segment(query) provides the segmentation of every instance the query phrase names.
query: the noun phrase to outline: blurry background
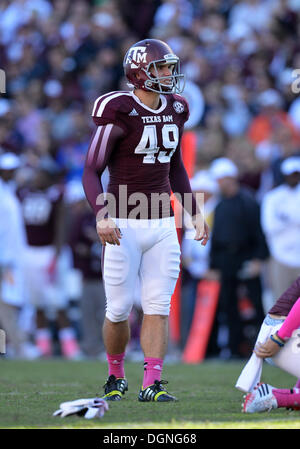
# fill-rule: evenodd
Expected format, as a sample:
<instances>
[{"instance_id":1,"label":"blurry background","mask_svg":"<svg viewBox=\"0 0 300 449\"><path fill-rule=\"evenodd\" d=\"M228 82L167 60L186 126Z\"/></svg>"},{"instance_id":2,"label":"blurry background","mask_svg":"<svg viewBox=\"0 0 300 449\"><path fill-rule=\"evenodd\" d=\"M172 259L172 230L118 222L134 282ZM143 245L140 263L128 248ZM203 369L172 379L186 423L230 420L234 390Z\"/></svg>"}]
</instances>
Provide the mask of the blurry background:
<instances>
[{"instance_id":1,"label":"blurry background","mask_svg":"<svg viewBox=\"0 0 300 449\"><path fill-rule=\"evenodd\" d=\"M213 231L218 219L218 232L206 249L189 245L190 239L181 234L183 248L182 275L179 293L179 334L171 333L169 358L180 358L188 338L195 309L197 286L203 278L219 283L229 282L226 299L221 295L209 337L206 356L227 358L248 356L263 315L300 272L300 206L299 183L300 129L300 98L292 83L296 81L293 70L300 69L300 0L99 0L93 1L73 0L2 0L0 7L0 68L6 72L6 92L0 96L0 164L1 186L0 264L1 268L0 325L7 333L7 357L37 357L62 356L67 358L104 357L101 330L105 307L105 299L101 278L101 247L95 231L94 218L83 195L81 179L85 157L93 129L91 110L96 97L113 90L128 89L123 75L122 62L126 50L136 41L149 37L165 40L180 58L182 71L187 77L185 95L190 104L191 115L186 127L194 145L195 157L190 175L194 191L205 192L207 218ZM141 357L138 341L140 318L138 291L136 305L132 313L132 341L127 355L134 360ZM228 200L241 187L254 200L240 217L232 212ZM230 328L236 324L239 338L238 348L231 346ZM255 235L239 235L245 217ZM213 160L226 157L215 174L211 170ZM221 259L235 266L231 274L225 274ZM288 159L290 163L283 173L282 162ZM247 245L254 249L253 254L243 252ZM228 159L234 163L233 171L227 164ZM227 226L219 226L228 215ZM265 201L270 193L275 192L270 201ZM224 228L231 230L223 236Z\"/></svg>"}]
</instances>

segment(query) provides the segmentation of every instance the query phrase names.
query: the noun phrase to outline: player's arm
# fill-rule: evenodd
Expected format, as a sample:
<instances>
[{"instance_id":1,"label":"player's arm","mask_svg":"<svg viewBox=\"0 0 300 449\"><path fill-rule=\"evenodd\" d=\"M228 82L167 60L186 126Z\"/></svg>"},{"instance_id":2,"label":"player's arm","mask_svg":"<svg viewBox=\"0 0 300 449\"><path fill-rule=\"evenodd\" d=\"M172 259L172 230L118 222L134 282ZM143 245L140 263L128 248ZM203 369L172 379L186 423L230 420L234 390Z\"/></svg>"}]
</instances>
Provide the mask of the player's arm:
<instances>
[{"instance_id":1,"label":"player's arm","mask_svg":"<svg viewBox=\"0 0 300 449\"><path fill-rule=\"evenodd\" d=\"M107 165L110 157L118 142L125 132L119 127L110 123L109 124L97 126L89 146L85 162L82 181L86 197L96 216L96 220L97 232L101 242L104 247L107 243L120 245L119 239L121 238L120 232L115 223L108 215L107 204L105 201L103 187L101 181L101 176Z\"/></svg>"},{"instance_id":2,"label":"player's arm","mask_svg":"<svg viewBox=\"0 0 300 449\"><path fill-rule=\"evenodd\" d=\"M281 327L278 331L267 340L265 344L259 344L254 350L257 356L263 358L269 357L273 357L283 347L285 343L292 335L294 331L300 327L300 296L291 309L289 313Z\"/></svg>"},{"instance_id":3,"label":"player's arm","mask_svg":"<svg viewBox=\"0 0 300 449\"><path fill-rule=\"evenodd\" d=\"M182 205L192 218L192 222L196 232L195 238L193 239L200 241L203 246L206 245L209 238L209 228L200 210L192 191L187 173L183 163L180 147L180 139L178 146L170 161L170 171L169 176L171 188L177 198L182 202L186 193L191 194L191 200Z\"/></svg>"}]
</instances>

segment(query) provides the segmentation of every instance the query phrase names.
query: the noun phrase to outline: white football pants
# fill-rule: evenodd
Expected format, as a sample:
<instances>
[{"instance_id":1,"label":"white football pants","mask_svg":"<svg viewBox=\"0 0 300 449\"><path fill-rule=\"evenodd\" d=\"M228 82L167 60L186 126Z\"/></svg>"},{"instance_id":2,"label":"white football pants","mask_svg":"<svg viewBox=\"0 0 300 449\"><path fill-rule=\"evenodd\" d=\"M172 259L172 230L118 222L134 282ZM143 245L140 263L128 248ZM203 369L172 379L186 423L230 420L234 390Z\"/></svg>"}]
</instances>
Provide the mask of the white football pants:
<instances>
[{"instance_id":1,"label":"white football pants","mask_svg":"<svg viewBox=\"0 0 300 449\"><path fill-rule=\"evenodd\" d=\"M55 248L51 245L42 247L27 246L25 253L25 268L26 286L28 290L29 300L31 304L38 308L44 309L51 308L54 310L65 308L67 306L68 298L65 286L70 263L67 250L63 249L61 254L57 262L57 275L54 280L50 279L48 271L50 265L55 255Z\"/></svg>"},{"instance_id":2,"label":"white football pants","mask_svg":"<svg viewBox=\"0 0 300 449\"><path fill-rule=\"evenodd\" d=\"M129 317L136 294L136 286L140 284L140 292L141 304L144 314L155 315L169 315L171 297L174 291L180 270L180 248L177 236L174 217L150 220L115 219L116 224L121 229L122 235L120 246L107 244L104 249L104 253L102 269L107 303L106 308L106 317L113 322L125 321Z\"/></svg>"}]
</instances>

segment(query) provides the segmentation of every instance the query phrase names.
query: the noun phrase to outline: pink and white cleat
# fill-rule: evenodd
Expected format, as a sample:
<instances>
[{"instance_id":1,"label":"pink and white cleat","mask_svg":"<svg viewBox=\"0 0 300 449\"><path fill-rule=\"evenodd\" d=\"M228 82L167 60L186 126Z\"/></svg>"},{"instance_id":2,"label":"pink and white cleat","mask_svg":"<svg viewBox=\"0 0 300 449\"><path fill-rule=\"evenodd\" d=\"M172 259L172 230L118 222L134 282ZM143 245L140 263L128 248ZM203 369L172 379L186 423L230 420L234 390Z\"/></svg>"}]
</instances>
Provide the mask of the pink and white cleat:
<instances>
[{"instance_id":1,"label":"pink and white cleat","mask_svg":"<svg viewBox=\"0 0 300 449\"><path fill-rule=\"evenodd\" d=\"M262 383L257 387L252 391L253 392L246 394L244 402L242 405L242 412L247 413L253 413L270 411L274 409L278 408L277 400L276 399L272 392L273 392L274 387L268 384Z\"/></svg>"}]
</instances>

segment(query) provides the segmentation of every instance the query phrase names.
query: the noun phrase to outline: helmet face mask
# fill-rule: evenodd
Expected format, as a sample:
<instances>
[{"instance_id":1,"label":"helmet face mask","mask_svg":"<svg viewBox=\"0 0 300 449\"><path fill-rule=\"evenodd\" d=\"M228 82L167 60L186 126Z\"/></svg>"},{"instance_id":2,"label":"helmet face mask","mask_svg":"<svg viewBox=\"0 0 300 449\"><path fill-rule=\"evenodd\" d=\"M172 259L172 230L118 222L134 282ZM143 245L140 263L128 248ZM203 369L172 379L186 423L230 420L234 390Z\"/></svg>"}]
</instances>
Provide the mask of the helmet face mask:
<instances>
[{"instance_id":1,"label":"helmet face mask","mask_svg":"<svg viewBox=\"0 0 300 449\"><path fill-rule=\"evenodd\" d=\"M125 75L130 84L137 89L141 89L147 91L151 91L162 94L180 93L184 90L185 80L185 76L180 73L180 63L179 58L175 55L167 44L161 41L154 39L149 39L139 42L131 47L126 54L123 63ZM172 65L171 75L160 75L160 68L165 65Z\"/></svg>"},{"instance_id":2,"label":"helmet face mask","mask_svg":"<svg viewBox=\"0 0 300 449\"><path fill-rule=\"evenodd\" d=\"M172 54L167 54L164 59L152 61L144 71L146 73L147 79L144 84L147 89L159 93L180 93L184 90L185 80L185 76L180 73L180 62L178 57ZM164 65L173 65L172 71L171 75L163 76L159 75L159 68Z\"/></svg>"}]
</instances>

